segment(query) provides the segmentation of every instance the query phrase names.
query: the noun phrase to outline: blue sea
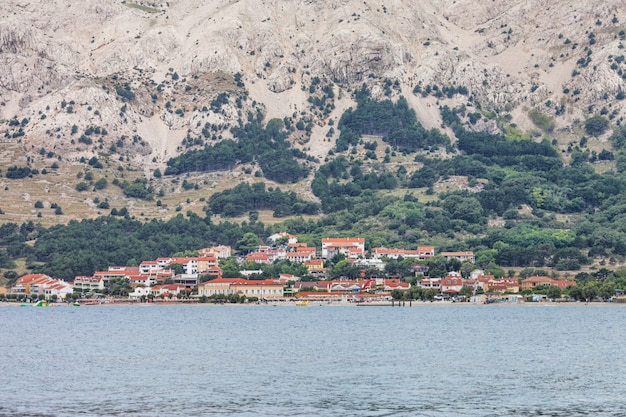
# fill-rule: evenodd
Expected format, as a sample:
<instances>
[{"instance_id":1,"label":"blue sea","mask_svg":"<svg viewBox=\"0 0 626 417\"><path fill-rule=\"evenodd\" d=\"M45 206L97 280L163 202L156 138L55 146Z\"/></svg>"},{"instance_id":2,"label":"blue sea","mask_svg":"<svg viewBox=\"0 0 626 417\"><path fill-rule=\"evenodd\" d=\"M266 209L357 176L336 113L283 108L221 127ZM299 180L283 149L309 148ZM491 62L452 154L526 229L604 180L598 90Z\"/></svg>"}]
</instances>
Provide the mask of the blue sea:
<instances>
[{"instance_id":1,"label":"blue sea","mask_svg":"<svg viewBox=\"0 0 626 417\"><path fill-rule=\"evenodd\" d=\"M473 306L465 305L396 307L290 306L157 306L153 305L34 308L0 307L0 417L127 416L532 416L626 416L626 307L576 304L571 306Z\"/></svg>"}]
</instances>

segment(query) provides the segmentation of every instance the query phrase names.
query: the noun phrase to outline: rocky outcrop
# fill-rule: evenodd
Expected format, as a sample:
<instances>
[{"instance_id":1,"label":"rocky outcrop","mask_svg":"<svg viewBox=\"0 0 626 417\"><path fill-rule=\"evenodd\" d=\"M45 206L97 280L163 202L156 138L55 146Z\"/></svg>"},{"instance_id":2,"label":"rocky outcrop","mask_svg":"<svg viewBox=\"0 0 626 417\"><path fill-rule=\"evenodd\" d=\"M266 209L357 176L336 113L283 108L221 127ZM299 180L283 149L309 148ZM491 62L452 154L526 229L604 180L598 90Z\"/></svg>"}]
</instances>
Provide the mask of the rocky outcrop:
<instances>
[{"instance_id":1,"label":"rocky outcrop","mask_svg":"<svg viewBox=\"0 0 626 417\"><path fill-rule=\"evenodd\" d=\"M337 84L344 92L366 83L380 86L387 80L401 83L403 91L411 91L416 86L465 86L469 96L485 108L525 115L512 109L538 107L565 123L588 114L589 109L609 108L621 115L626 70L623 55L626 14L622 0L607 0L599 4L582 0L532 1L449 0L420 2L401 0L388 5L381 1L325 0L289 1L284 0L156 1L123 2L111 0L82 0L30 1L8 0L0 5L0 102L0 120L28 117L27 140L45 140L45 132L60 127L59 140L70 140L67 126L97 123L120 135L133 136L136 124L157 116L178 138L199 130L209 119L231 122L241 116L235 106L233 114L215 116L202 111L220 92L236 90L231 83L197 81L209 74L241 75L242 83L255 84L253 100L269 108L279 94L293 111L307 108L306 93L314 76ZM116 88L126 83L135 96L130 101L116 92ZM72 114L60 103L76 101ZM164 139L144 138L162 145Z\"/></svg>"}]
</instances>

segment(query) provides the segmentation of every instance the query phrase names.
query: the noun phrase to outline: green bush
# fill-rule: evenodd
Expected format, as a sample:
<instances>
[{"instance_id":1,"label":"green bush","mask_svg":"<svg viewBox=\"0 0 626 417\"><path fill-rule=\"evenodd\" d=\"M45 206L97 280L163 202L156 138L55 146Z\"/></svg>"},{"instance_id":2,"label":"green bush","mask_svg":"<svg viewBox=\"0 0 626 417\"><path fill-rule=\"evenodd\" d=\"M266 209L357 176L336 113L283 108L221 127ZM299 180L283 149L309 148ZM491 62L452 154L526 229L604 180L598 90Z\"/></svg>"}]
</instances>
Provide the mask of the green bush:
<instances>
[{"instance_id":1,"label":"green bush","mask_svg":"<svg viewBox=\"0 0 626 417\"><path fill-rule=\"evenodd\" d=\"M585 122L584 127L586 133L592 136L597 137L603 134L609 127L609 121L605 118L599 115L597 115L592 117Z\"/></svg>"},{"instance_id":2,"label":"green bush","mask_svg":"<svg viewBox=\"0 0 626 417\"><path fill-rule=\"evenodd\" d=\"M529 116L536 127L537 127L545 132L549 132L553 131L555 126L555 122L553 118L546 114L541 113L536 109L534 109L529 112Z\"/></svg>"}]
</instances>

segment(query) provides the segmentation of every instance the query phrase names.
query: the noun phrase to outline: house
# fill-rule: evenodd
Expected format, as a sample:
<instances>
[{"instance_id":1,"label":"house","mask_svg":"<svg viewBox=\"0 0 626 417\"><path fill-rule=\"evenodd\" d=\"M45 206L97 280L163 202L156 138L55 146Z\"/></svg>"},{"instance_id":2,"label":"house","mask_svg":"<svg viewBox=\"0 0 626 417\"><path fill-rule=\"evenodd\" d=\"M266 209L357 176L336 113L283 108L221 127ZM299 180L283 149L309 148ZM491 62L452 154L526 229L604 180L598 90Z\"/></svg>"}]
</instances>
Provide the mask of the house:
<instances>
[{"instance_id":1,"label":"house","mask_svg":"<svg viewBox=\"0 0 626 417\"><path fill-rule=\"evenodd\" d=\"M33 295L38 296L41 288L40 289L41 284L48 282L53 279L47 275L43 274L27 274L23 276L18 278L14 286L11 287L9 291L10 294L24 295L27 296Z\"/></svg>"},{"instance_id":2,"label":"house","mask_svg":"<svg viewBox=\"0 0 626 417\"><path fill-rule=\"evenodd\" d=\"M365 256L364 250L358 247L351 247L353 248L349 248L346 250L339 250L339 253L343 253L350 260L355 260L361 258Z\"/></svg>"},{"instance_id":3,"label":"house","mask_svg":"<svg viewBox=\"0 0 626 417\"><path fill-rule=\"evenodd\" d=\"M183 257L159 258L154 261L143 261L140 265L140 269L142 273L153 274L165 269L170 268L175 265L179 265L183 268L183 272L190 275L193 274L204 273L218 266L218 258L213 255L203 255L205 256L191 257Z\"/></svg>"},{"instance_id":4,"label":"house","mask_svg":"<svg viewBox=\"0 0 626 417\"><path fill-rule=\"evenodd\" d=\"M576 283L575 281L567 280L557 280L556 283L556 287L557 285L560 289L564 289L577 284Z\"/></svg>"},{"instance_id":5,"label":"house","mask_svg":"<svg viewBox=\"0 0 626 417\"><path fill-rule=\"evenodd\" d=\"M286 256L287 260L291 261L293 263L303 263L312 260L312 253L309 251L299 251L295 252L287 252Z\"/></svg>"},{"instance_id":6,"label":"house","mask_svg":"<svg viewBox=\"0 0 626 417\"><path fill-rule=\"evenodd\" d=\"M284 240L289 244L294 244L298 242L298 238L295 236L285 232L280 232L269 236L267 241L272 243L270 244L275 244L276 242L280 240Z\"/></svg>"},{"instance_id":7,"label":"house","mask_svg":"<svg viewBox=\"0 0 626 417\"><path fill-rule=\"evenodd\" d=\"M464 278L463 281L463 286L469 287L473 289L476 289L478 286L478 281L477 279L469 278Z\"/></svg>"},{"instance_id":8,"label":"house","mask_svg":"<svg viewBox=\"0 0 626 417\"><path fill-rule=\"evenodd\" d=\"M234 293L247 298L256 297L260 299L276 299L284 297L284 285L273 279L267 279L265 280L241 280L230 285Z\"/></svg>"},{"instance_id":9,"label":"house","mask_svg":"<svg viewBox=\"0 0 626 417\"><path fill-rule=\"evenodd\" d=\"M203 272L203 275L213 276L214 277L221 278L222 276L222 270L219 266L215 266Z\"/></svg>"},{"instance_id":10,"label":"house","mask_svg":"<svg viewBox=\"0 0 626 417\"><path fill-rule=\"evenodd\" d=\"M303 290L309 291L313 290L314 291L321 291L330 292L330 288L332 284L331 281L300 281L295 283L293 287L295 292L299 292Z\"/></svg>"},{"instance_id":11,"label":"house","mask_svg":"<svg viewBox=\"0 0 626 417\"><path fill-rule=\"evenodd\" d=\"M468 261L472 263L475 263L475 256L473 252L469 251L464 251L466 252L441 252L441 255L448 261L452 259L457 259L462 262Z\"/></svg>"},{"instance_id":12,"label":"house","mask_svg":"<svg viewBox=\"0 0 626 417\"><path fill-rule=\"evenodd\" d=\"M418 246L417 250L418 252L418 258L421 259L426 259L431 258L435 256L435 250L434 246Z\"/></svg>"},{"instance_id":13,"label":"house","mask_svg":"<svg viewBox=\"0 0 626 417\"><path fill-rule=\"evenodd\" d=\"M289 282L293 282L300 281L300 277L292 274L286 273L280 273L279 276L278 280L283 284L287 284Z\"/></svg>"},{"instance_id":14,"label":"house","mask_svg":"<svg viewBox=\"0 0 626 417\"><path fill-rule=\"evenodd\" d=\"M157 281L154 275L146 274L139 272L132 273L126 273L124 278L129 280L131 286L149 286L153 285L157 283Z\"/></svg>"},{"instance_id":15,"label":"house","mask_svg":"<svg viewBox=\"0 0 626 417\"><path fill-rule=\"evenodd\" d=\"M214 268L218 267L218 258L212 255L206 256L201 256L197 258L197 269L196 273L200 273L203 274L210 270L214 269Z\"/></svg>"},{"instance_id":16,"label":"house","mask_svg":"<svg viewBox=\"0 0 626 417\"><path fill-rule=\"evenodd\" d=\"M240 278L218 278L208 281L207 281L198 285L198 296L203 296L210 297L214 295L229 295L234 293L234 289L230 286L233 284L240 281L246 281Z\"/></svg>"},{"instance_id":17,"label":"house","mask_svg":"<svg viewBox=\"0 0 626 417\"><path fill-rule=\"evenodd\" d=\"M533 276L525 279L521 281L522 290L531 290L536 287L541 286L548 285L552 285L554 280L546 276Z\"/></svg>"},{"instance_id":18,"label":"house","mask_svg":"<svg viewBox=\"0 0 626 417\"><path fill-rule=\"evenodd\" d=\"M330 292L354 292L352 293L360 292L363 288L365 284L362 280L335 280L331 281Z\"/></svg>"},{"instance_id":19,"label":"house","mask_svg":"<svg viewBox=\"0 0 626 417\"><path fill-rule=\"evenodd\" d=\"M224 259L228 258L232 256L232 250L230 246L222 245L211 247L198 250L199 256L213 256L219 259Z\"/></svg>"},{"instance_id":20,"label":"house","mask_svg":"<svg viewBox=\"0 0 626 417\"><path fill-rule=\"evenodd\" d=\"M441 280L441 293L456 293L460 292L464 285L464 281L462 277L459 273L455 272L449 272L448 275Z\"/></svg>"},{"instance_id":21,"label":"house","mask_svg":"<svg viewBox=\"0 0 626 417\"><path fill-rule=\"evenodd\" d=\"M326 259L330 259L338 254L342 254L349 258L354 257L364 257L365 251L365 238L322 238L322 258Z\"/></svg>"},{"instance_id":22,"label":"house","mask_svg":"<svg viewBox=\"0 0 626 417\"><path fill-rule=\"evenodd\" d=\"M165 297L169 297L170 295L174 296L178 296L179 294L187 292L188 289L183 285L177 284L169 284L165 285L157 285L149 288L152 295L156 297L160 296Z\"/></svg>"},{"instance_id":23,"label":"house","mask_svg":"<svg viewBox=\"0 0 626 417\"><path fill-rule=\"evenodd\" d=\"M247 278L249 278L252 276L256 276L254 275L260 276L263 274L263 270L259 269L257 270L241 270L240 269L239 274Z\"/></svg>"},{"instance_id":24,"label":"house","mask_svg":"<svg viewBox=\"0 0 626 417\"><path fill-rule=\"evenodd\" d=\"M577 285L575 281L561 280L554 280L548 277L544 276L533 276L522 280L521 285L522 290L532 290L536 287L541 286L556 286L562 289L566 288L573 285Z\"/></svg>"},{"instance_id":25,"label":"house","mask_svg":"<svg viewBox=\"0 0 626 417\"><path fill-rule=\"evenodd\" d=\"M135 300L143 298L148 298L151 294L151 288L149 287L136 287L133 291L129 293L129 298Z\"/></svg>"},{"instance_id":26,"label":"house","mask_svg":"<svg viewBox=\"0 0 626 417\"><path fill-rule=\"evenodd\" d=\"M395 290L407 290L411 287L410 283L404 282L403 282L399 279L386 279L384 280L383 281L383 291L388 292Z\"/></svg>"},{"instance_id":27,"label":"house","mask_svg":"<svg viewBox=\"0 0 626 417\"><path fill-rule=\"evenodd\" d=\"M354 261L354 265L363 266L361 267L368 268L375 268L381 271L384 271L386 264L380 259L358 259Z\"/></svg>"},{"instance_id":28,"label":"house","mask_svg":"<svg viewBox=\"0 0 626 417\"><path fill-rule=\"evenodd\" d=\"M27 274L17 279L16 284L10 288L9 293L21 295L29 297L43 299L41 298L50 299L56 297L61 299L65 299L67 295L73 293L73 285L62 280L54 279L47 275L43 274Z\"/></svg>"},{"instance_id":29,"label":"house","mask_svg":"<svg viewBox=\"0 0 626 417\"><path fill-rule=\"evenodd\" d=\"M372 250L372 258L376 259L380 259L384 257L391 259L405 258L424 259L434 257L434 246L426 246L422 247L419 247L415 250L400 249L392 248L377 247Z\"/></svg>"},{"instance_id":30,"label":"house","mask_svg":"<svg viewBox=\"0 0 626 417\"><path fill-rule=\"evenodd\" d=\"M161 283L165 281L173 279L173 278L175 274L173 270L165 269L163 270L158 271L154 274L151 274L150 277L153 281L150 282L152 282L156 281L156 283Z\"/></svg>"},{"instance_id":31,"label":"house","mask_svg":"<svg viewBox=\"0 0 626 417\"><path fill-rule=\"evenodd\" d=\"M296 242L292 243L289 243L286 248L290 251L306 250L309 249L314 251L317 249L310 247L308 247L308 244L304 242Z\"/></svg>"},{"instance_id":32,"label":"house","mask_svg":"<svg viewBox=\"0 0 626 417\"><path fill-rule=\"evenodd\" d=\"M77 276L74 278L73 287L74 291L84 293L91 292L97 290L104 290L105 286L103 280L99 278L91 276Z\"/></svg>"},{"instance_id":33,"label":"house","mask_svg":"<svg viewBox=\"0 0 626 417\"><path fill-rule=\"evenodd\" d=\"M127 279L127 274L122 271L96 271L93 277L99 280L103 281L103 285L106 286L109 281L117 279L122 280Z\"/></svg>"},{"instance_id":34,"label":"house","mask_svg":"<svg viewBox=\"0 0 626 417\"><path fill-rule=\"evenodd\" d=\"M314 260L307 261L303 263L304 265L307 269L310 275L311 274L320 273L324 273L324 264L322 259L312 259Z\"/></svg>"},{"instance_id":35,"label":"house","mask_svg":"<svg viewBox=\"0 0 626 417\"><path fill-rule=\"evenodd\" d=\"M172 279L172 284L181 286L186 288L197 287L199 279L198 278L198 274L181 274L179 275L175 275Z\"/></svg>"},{"instance_id":36,"label":"house","mask_svg":"<svg viewBox=\"0 0 626 417\"><path fill-rule=\"evenodd\" d=\"M285 259L287 255L287 251L282 248L278 248L280 249L270 249L270 250L266 252L267 256L267 257L271 263L273 263L279 260L284 259Z\"/></svg>"},{"instance_id":37,"label":"house","mask_svg":"<svg viewBox=\"0 0 626 417\"><path fill-rule=\"evenodd\" d=\"M259 252L254 252L249 254L245 257L246 261L250 261L261 264L271 264L272 262L269 258L267 254Z\"/></svg>"},{"instance_id":38,"label":"house","mask_svg":"<svg viewBox=\"0 0 626 417\"><path fill-rule=\"evenodd\" d=\"M272 299L283 298L283 294L284 288L282 283L275 279L257 280L249 280L238 278L221 278L205 282L198 286L198 295L209 297L213 295L227 295L236 294L247 298L256 297L260 299Z\"/></svg>"},{"instance_id":39,"label":"house","mask_svg":"<svg viewBox=\"0 0 626 417\"><path fill-rule=\"evenodd\" d=\"M60 280L53 280L45 284L43 288L43 292L46 299L54 299L55 297L62 300L66 299L67 295L73 293L73 288L71 284L67 282Z\"/></svg>"},{"instance_id":40,"label":"house","mask_svg":"<svg viewBox=\"0 0 626 417\"><path fill-rule=\"evenodd\" d=\"M490 280L494 280L494 276L492 275L484 275L483 271L480 271L480 274L475 274L471 273L470 276L474 279L475 279L477 283L476 286L477 288L481 288L486 291Z\"/></svg>"},{"instance_id":41,"label":"house","mask_svg":"<svg viewBox=\"0 0 626 417\"><path fill-rule=\"evenodd\" d=\"M425 278L420 281L420 287L426 289L432 289L441 290L441 283L442 279L440 278Z\"/></svg>"},{"instance_id":42,"label":"house","mask_svg":"<svg viewBox=\"0 0 626 417\"><path fill-rule=\"evenodd\" d=\"M159 263L159 262L155 260L156 261L142 261L139 266L139 269L141 273L146 274L156 273L158 271L162 269L162 267Z\"/></svg>"},{"instance_id":43,"label":"house","mask_svg":"<svg viewBox=\"0 0 626 417\"><path fill-rule=\"evenodd\" d=\"M169 266L176 265L181 265L185 274L197 274L199 269L198 266L198 257L177 257L171 258Z\"/></svg>"},{"instance_id":44,"label":"house","mask_svg":"<svg viewBox=\"0 0 626 417\"><path fill-rule=\"evenodd\" d=\"M429 269L428 265L414 264L415 265L411 265L410 270L415 276L422 276L427 273L428 273Z\"/></svg>"},{"instance_id":45,"label":"house","mask_svg":"<svg viewBox=\"0 0 626 417\"><path fill-rule=\"evenodd\" d=\"M506 293L519 293L521 287L519 283L516 279L504 279L496 280L492 278L487 281L484 286L485 292Z\"/></svg>"}]
</instances>

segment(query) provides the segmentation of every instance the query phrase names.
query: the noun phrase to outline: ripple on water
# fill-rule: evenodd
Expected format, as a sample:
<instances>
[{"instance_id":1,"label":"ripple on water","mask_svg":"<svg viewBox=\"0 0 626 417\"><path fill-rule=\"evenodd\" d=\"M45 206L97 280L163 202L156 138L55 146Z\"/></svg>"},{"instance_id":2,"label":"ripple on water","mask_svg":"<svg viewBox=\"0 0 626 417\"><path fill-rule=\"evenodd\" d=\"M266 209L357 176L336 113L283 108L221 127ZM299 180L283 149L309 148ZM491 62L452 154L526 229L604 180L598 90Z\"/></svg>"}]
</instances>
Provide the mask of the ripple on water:
<instances>
[{"instance_id":1,"label":"ripple on water","mask_svg":"<svg viewBox=\"0 0 626 417\"><path fill-rule=\"evenodd\" d=\"M626 416L626 377L626 308L561 307L557 308L481 307L358 308L158 307L127 307L34 310L0 307L3 332L0 342L3 383L0 417L122 416L126 417L179 416L318 416L322 417L443 416Z\"/></svg>"}]
</instances>

